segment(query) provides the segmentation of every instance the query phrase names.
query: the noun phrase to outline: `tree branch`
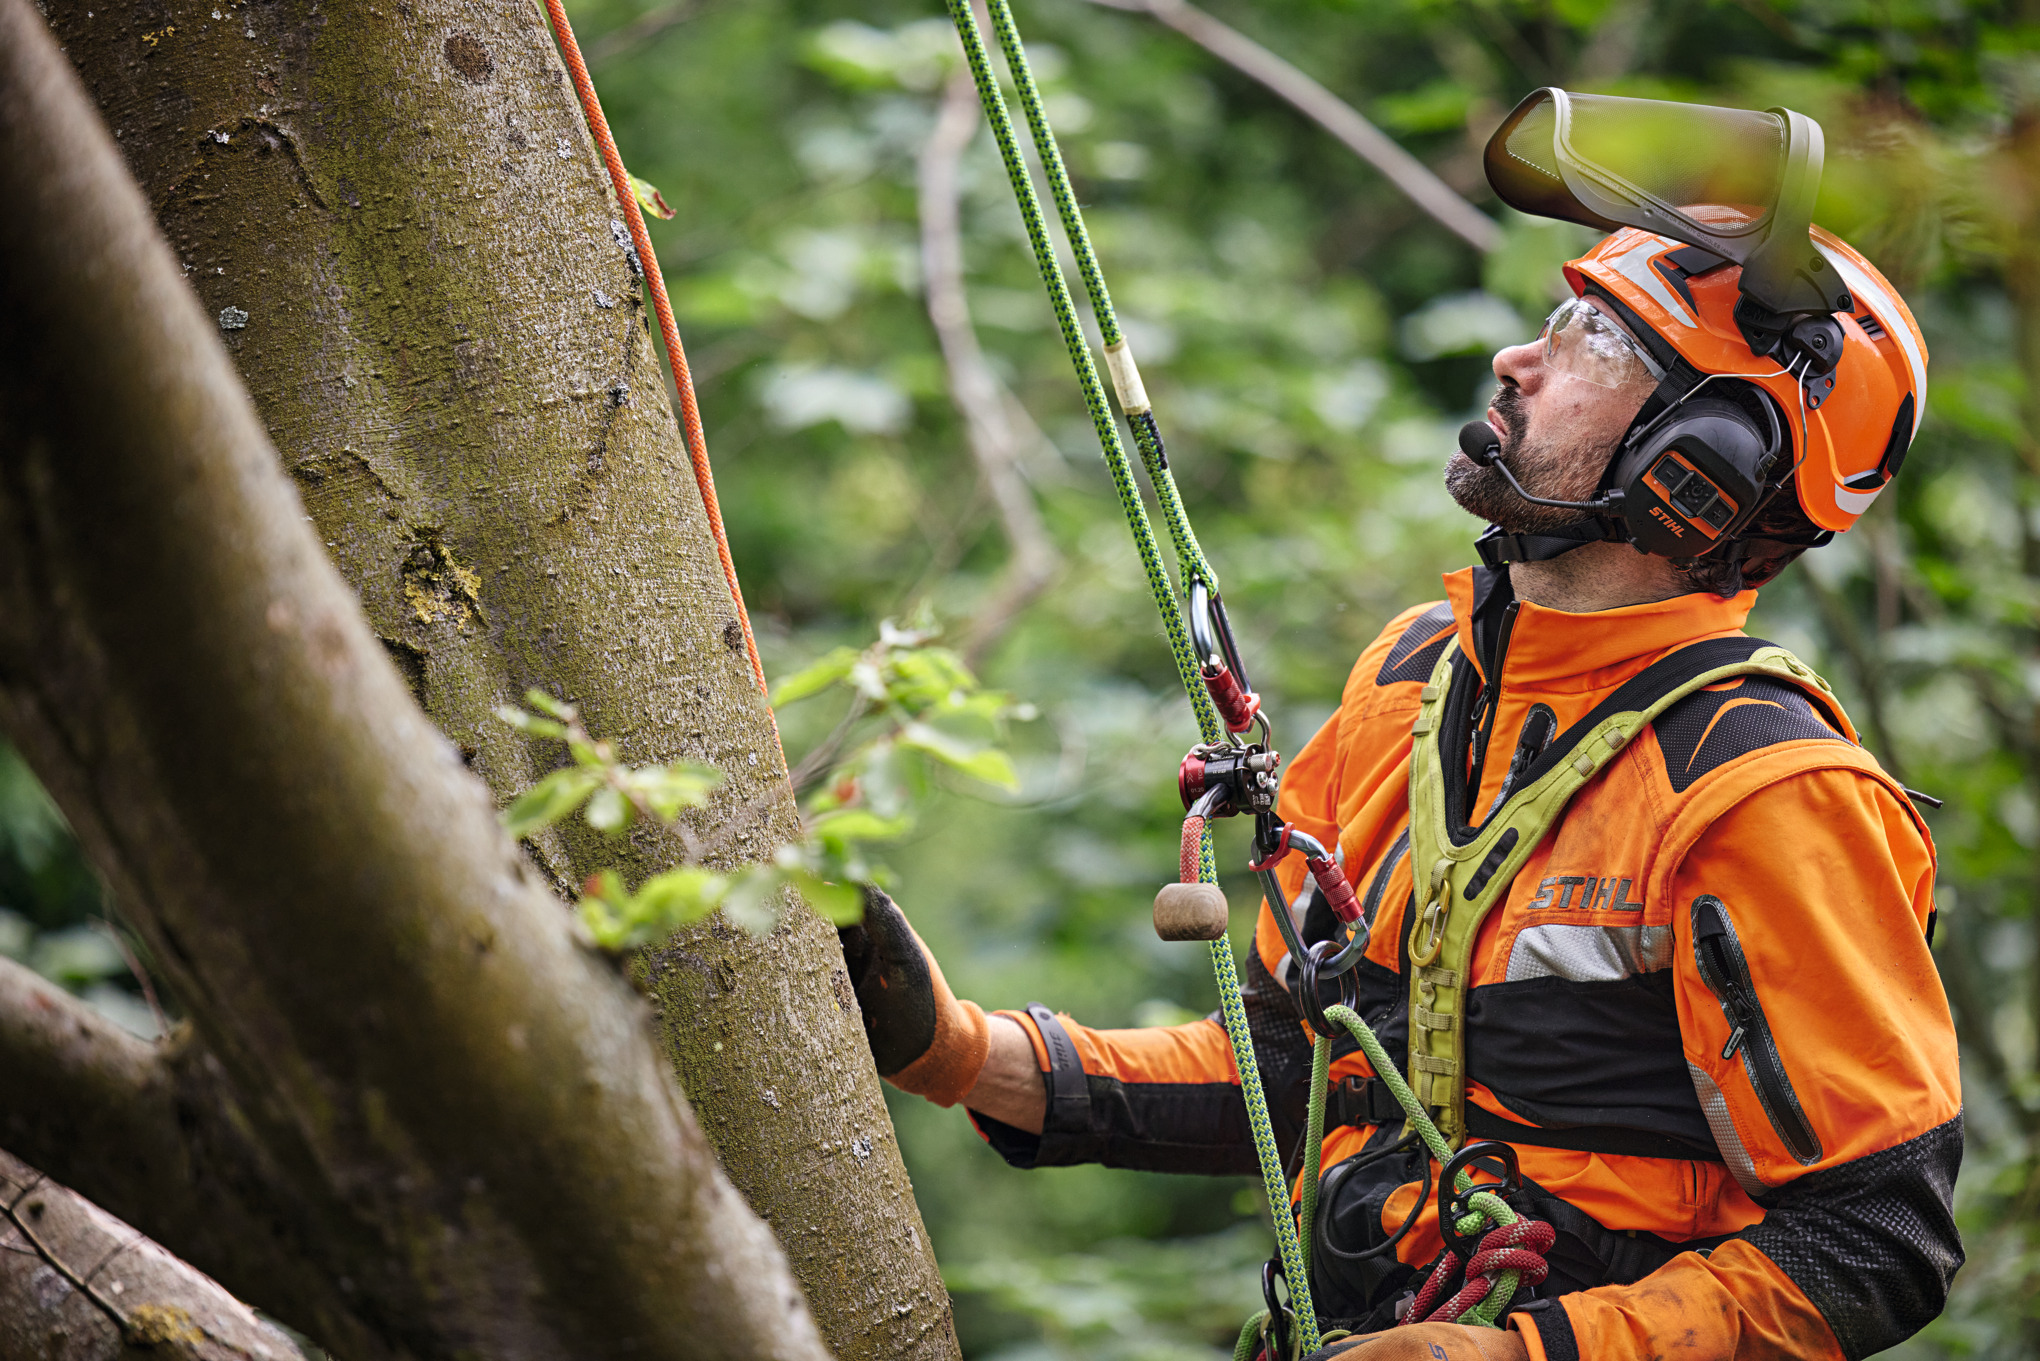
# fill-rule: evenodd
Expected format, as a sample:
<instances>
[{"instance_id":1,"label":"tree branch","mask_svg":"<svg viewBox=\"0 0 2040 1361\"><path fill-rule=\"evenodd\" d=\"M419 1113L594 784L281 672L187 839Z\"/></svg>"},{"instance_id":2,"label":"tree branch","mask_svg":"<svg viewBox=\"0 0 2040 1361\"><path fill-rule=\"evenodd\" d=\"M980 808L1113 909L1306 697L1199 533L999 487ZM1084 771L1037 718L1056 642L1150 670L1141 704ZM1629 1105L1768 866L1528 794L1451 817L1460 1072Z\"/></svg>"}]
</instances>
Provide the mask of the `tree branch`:
<instances>
[{"instance_id":1,"label":"tree branch","mask_svg":"<svg viewBox=\"0 0 2040 1361\"><path fill-rule=\"evenodd\" d=\"M776 1243L728 1184L648 1035L642 1002L589 950L499 827L492 798L424 715L322 549L224 350L72 72L28 0L0 0L0 267L0 723L53 794L188 1010L253 1158L239 1192L272 1213L226 1263L266 1287L290 1277L290 1298L257 1300L358 1361L457 1354L819 1360L826 1354ZM88 1068L150 1093L147 1068L99 1033L83 1037ZM45 1033L45 1058L72 1041Z\"/></svg>"},{"instance_id":2,"label":"tree branch","mask_svg":"<svg viewBox=\"0 0 2040 1361\"><path fill-rule=\"evenodd\" d=\"M588 64L598 66L654 39L674 27L698 16L703 6L702 0L671 0L666 3L648 11L628 23L602 34L586 45L585 56Z\"/></svg>"},{"instance_id":3,"label":"tree branch","mask_svg":"<svg viewBox=\"0 0 2040 1361\"><path fill-rule=\"evenodd\" d=\"M922 263L928 311L946 363L951 398L965 424L968 442L1004 527L1012 555L994 591L975 619L963 650L966 660L974 667L1018 615L1051 582L1060 561L1020 469L1021 437L1008 413L1015 409L986 360L972 324L966 291L960 220L960 165L979 124L979 100L969 71L959 69L945 86L936 124L920 155L918 179ZM1027 433L1032 440L1045 443L1046 437L1037 428Z\"/></svg>"},{"instance_id":4,"label":"tree branch","mask_svg":"<svg viewBox=\"0 0 2040 1361\"><path fill-rule=\"evenodd\" d=\"M121 1361L140 1352L173 1361L304 1361L301 1349L208 1278L104 1210L0 1150L0 1318L0 1361ZM52 1290L51 1275L64 1284Z\"/></svg>"},{"instance_id":5,"label":"tree branch","mask_svg":"<svg viewBox=\"0 0 2040 1361\"><path fill-rule=\"evenodd\" d=\"M1182 0L1090 0L1101 6L1146 14L1187 37L1213 55L1258 82L1306 115L1374 168L1425 213L1483 254L1497 248L1502 240L1499 226L1347 103L1297 67L1231 27Z\"/></svg>"}]
</instances>

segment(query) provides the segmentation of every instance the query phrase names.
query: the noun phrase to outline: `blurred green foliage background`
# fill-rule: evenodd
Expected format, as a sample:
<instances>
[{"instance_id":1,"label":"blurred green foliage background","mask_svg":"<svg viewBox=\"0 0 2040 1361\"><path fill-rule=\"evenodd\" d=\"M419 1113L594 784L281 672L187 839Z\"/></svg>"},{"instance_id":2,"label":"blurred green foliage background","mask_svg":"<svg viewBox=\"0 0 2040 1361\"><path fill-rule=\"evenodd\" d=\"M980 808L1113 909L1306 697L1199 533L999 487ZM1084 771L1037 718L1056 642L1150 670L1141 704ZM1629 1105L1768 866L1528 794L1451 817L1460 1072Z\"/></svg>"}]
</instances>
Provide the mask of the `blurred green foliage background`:
<instances>
[{"instance_id":1,"label":"blurred green foliage background","mask_svg":"<svg viewBox=\"0 0 2040 1361\"><path fill-rule=\"evenodd\" d=\"M1530 335L1562 287L1556 266L1591 235L1506 214L1481 182L1477 151L1502 113L1535 85L1803 110L1826 125L1829 167L1819 218L1870 254L1913 304L1934 355L1926 422L1902 478L1855 530L1767 587L1751 629L1818 661L1889 768L1948 804L1931 818L1942 859L1938 955L1961 1029L1970 1144L1958 1196L1969 1256L1947 1316L1895 1355L2040 1356L2040 960L2033 920L2040 835L2040 658L2034 651L2040 520L2040 6L1935 0L1212 0L1211 12L1301 67L1364 113L1502 225L1502 246L1483 258L1279 98L1145 14L1080 0L1021 0L1017 12L1181 481L1284 749L1293 752L1331 710L1351 660L1395 609L1438 596L1437 574L1468 562L1474 525L1446 498L1439 475L1454 429L1485 402L1489 352ZM571 7L626 157L679 211L651 227L688 343L739 569L773 675L874 637L881 619L940 624L993 684L1039 711L1013 734L1020 791L998 801L946 796L892 858L895 891L962 994L996 1007L1042 1000L1096 1025L1167 1024L1216 1005L1205 951L1155 941L1146 905L1175 864L1174 765L1194 731L989 138L980 125L956 164L966 294L1030 517L1004 514L967 437L929 311L922 238L931 133L961 55L934 0L582 0ZM1005 1361L1120 1361L1224 1356L1270 1246L1257 1188L1243 1181L1006 1168L954 1112L908 1099L893 1105L910 1170L953 1289L967 1356ZM106 929L97 887L31 778L10 755L0 762L0 945L146 1029L153 1024ZM1014 583L1015 537L1030 535L1048 583L1003 624L986 612ZM814 700L784 719L793 757L822 739L838 716ZM1237 868L1228 883L1242 940L1256 899ZM1227 828L1221 861L1241 865L1241 828Z\"/></svg>"}]
</instances>

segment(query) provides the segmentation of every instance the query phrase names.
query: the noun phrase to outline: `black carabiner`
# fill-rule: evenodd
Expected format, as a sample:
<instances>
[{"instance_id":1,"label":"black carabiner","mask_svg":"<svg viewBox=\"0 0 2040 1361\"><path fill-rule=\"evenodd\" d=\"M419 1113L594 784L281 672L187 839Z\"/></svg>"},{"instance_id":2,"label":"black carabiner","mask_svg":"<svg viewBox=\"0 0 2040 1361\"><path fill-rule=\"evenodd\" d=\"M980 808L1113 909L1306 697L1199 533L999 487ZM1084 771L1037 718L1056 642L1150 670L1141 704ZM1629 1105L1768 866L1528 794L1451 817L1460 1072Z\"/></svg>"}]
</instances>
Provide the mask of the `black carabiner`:
<instances>
[{"instance_id":1,"label":"black carabiner","mask_svg":"<svg viewBox=\"0 0 2040 1361\"><path fill-rule=\"evenodd\" d=\"M1522 1191L1522 1181L1516 1149L1503 1141L1483 1140L1468 1143L1441 1167L1437 1184L1440 1232L1448 1249L1462 1258L1471 1258L1483 1233L1461 1235L1456 1228L1456 1221L1469 1212L1468 1202L1472 1194L1485 1191L1504 1197ZM1488 1158L1502 1163L1501 1182L1493 1184L1475 1184L1462 1193L1455 1186L1459 1172Z\"/></svg>"},{"instance_id":2,"label":"black carabiner","mask_svg":"<svg viewBox=\"0 0 2040 1361\"><path fill-rule=\"evenodd\" d=\"M1289 1305L1278 1296L1276 1285L1280 1282L1286 1295L1287 1287L1279 1256L1273 1256L1264 1263L1262 1274L1262 1293L1268 1312L1266 1361L1286 1361L1290 1353L1289 1332L1292 1315Z\"/></svg>"},{"instance_id":3,"label":"black carabiner","mask_svg":"<svg viewBox=\"0 0 2040 1361\"><path fill-rule=\"evenodd\" d=\"M1315 943L1296 961L1299 987L1299 1004L1305 1019L1315 1033L1328 1039L1333 1039L1345 1032L1329 1020L1319 997L1318 984L1320 970L1327 961L1343 952L1344 946L1334 938ZM1336 975L1339 981L1339 1002L1350 1008L1357 1008L1358 984L1356 973L1348 969Z\"/></svg>"}]
</instances>

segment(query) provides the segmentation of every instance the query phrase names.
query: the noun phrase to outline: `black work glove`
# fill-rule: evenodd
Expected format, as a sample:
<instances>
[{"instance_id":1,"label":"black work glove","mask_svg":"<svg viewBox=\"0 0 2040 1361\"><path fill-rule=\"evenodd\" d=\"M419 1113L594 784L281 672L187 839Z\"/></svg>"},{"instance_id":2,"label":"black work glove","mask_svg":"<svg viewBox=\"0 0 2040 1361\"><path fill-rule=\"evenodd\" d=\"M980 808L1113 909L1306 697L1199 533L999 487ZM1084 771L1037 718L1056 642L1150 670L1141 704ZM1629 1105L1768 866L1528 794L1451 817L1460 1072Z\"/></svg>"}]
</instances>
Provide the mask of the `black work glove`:
<instances>
[{"instance_id":1,"label":"black work glove","mask_svg":"<svg viewBox=\"0 0 2040 1361\"><path fill-rule=\"evenodd\" d=\"M878 1073L896 1086L944 1106L952 1106L970 1092L984 1066L989 1048L989 1026L977 1003L955 999L935 961L891 898L875 886L865 885L865 916L860 923L838 929L846 967L861 1010L868 1040Z\"/></svg>"}]
</instances>

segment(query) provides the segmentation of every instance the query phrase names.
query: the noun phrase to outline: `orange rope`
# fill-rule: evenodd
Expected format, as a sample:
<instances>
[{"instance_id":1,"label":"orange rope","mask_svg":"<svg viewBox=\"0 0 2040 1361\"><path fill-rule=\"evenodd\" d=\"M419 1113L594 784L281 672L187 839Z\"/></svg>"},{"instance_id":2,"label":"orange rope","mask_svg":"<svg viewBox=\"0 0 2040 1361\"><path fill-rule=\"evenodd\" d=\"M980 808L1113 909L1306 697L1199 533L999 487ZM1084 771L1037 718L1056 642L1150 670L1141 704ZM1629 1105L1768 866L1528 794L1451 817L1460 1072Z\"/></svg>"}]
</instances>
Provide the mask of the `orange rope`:
<instances>
[{"instance_id":1,"label":"orange rope","mask_svg":"<svg viewBox=\"0 0 2040 1361\"><path fill-rule=\"evenodd\" d=\"M735 608L752 669L761 693L769 692L725 532L691 375L663 281L641 211L561 0L545 0L545 7L589 125L623 210L650 295L679 398L680 423L702 502Z\"/></svg>"}]
</instances>

